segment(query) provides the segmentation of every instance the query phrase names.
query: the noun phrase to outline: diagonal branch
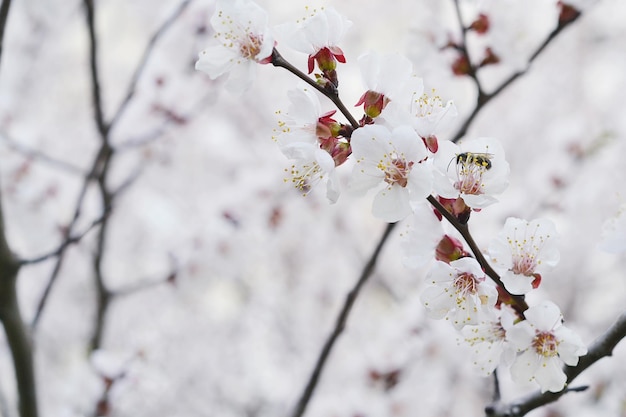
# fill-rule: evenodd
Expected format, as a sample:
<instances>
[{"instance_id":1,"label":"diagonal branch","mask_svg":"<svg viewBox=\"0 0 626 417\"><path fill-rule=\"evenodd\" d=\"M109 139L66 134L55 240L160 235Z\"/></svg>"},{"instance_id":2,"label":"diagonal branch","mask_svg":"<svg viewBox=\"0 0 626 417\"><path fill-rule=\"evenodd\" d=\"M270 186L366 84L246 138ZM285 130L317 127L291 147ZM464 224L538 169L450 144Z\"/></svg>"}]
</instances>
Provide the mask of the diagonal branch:
<instances>
[{"instance_id":1,"label":"diagonal branch","mask_svg":"<svg viewBox=\"0 0 626 417\"><path fill-rule=\"evenodd\" d=\"M361 289L373 272L378 257L385 243L396 223L388 224L375 249L363 269L359 279L351 291L347 295L343 306L336 320L335 326L325 343L307 384L300 398L294 411L291 416L294 417L301 417L304 413L316 387L320 376L325 366L327 360L337 339L343 331L352 308Z\"/></svg>"},{"instance_id":2,"label":"diagonal branch","mask_svg":"<svg viewBox=\"0 0 626 417\"><path fill-rule=\"evenodd\" d=\"M558 26L549 34L543 42L533 53L529 59L527 67L523 70L516 72L498 86L495 90L490 93L484 93L482 90L476 74L470 75L477 87L478 93L476 105L471 113L453 137L451 142L457 142L465 135L471 124L485 105L509 86L516 80L527 73L535 60L558 35L567 27L578 19L583 14L578 14L568 20L559 22ZM454 1L456 5L457 0Z\"/></svg>"},{"instance_id":3,"label":"diagonal branch","mask_svg":"<svg viewBox=\"0 0 626 417\"><path fill-rule=\"evenodd\" d=\"M149 58L157 42L167 31L186 9L191 2L191 0L183 0L173 13L167 18L149 40L137 67L132 77L125 96L111 120L109 124L110 127L114 126L119 119L120 119L135 93L137 85L144 71Z\"/></svg>"}]
</instances>

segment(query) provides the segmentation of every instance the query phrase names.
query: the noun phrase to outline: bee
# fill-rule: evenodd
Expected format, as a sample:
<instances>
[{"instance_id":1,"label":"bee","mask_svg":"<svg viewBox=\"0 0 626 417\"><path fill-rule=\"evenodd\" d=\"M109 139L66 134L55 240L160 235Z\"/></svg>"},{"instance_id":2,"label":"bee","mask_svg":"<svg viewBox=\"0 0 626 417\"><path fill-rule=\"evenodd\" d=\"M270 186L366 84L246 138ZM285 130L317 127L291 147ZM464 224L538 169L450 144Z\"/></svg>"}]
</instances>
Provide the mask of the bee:
<instances>
[{"instance_id":1,"label":"bee","mask_svg":"<svg viewBox=\"0 0 626 417\"><path fill-rule=\"evenodd\" d=\"M464 152L456 156L456 164L465 166L473 164L486 170L491 169L492 165L491 160L494 154L486 153L480 153ZM448 165L448 169L454 159L454 157Z\"/></svg>"}]
</instances>

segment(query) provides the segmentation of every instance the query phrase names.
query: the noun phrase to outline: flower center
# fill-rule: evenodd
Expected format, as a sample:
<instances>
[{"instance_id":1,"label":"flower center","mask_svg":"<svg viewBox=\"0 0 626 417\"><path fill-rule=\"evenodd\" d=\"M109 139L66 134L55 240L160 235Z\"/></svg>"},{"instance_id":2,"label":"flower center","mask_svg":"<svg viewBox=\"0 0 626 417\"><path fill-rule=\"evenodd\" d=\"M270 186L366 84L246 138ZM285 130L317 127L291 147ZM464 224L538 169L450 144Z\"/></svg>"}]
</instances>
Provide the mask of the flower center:
<instances>
[{"instance_id":1,"label":"flower center","mask_svg":"<svg viewBox=\"0 0 626 417\"><path fill-rule=\"evenodd\" d=\"M537 332L532 345L535 349L538 354L547 357L555 357L558 353L558 341L552 333L548 332Z\"/></svg>"},{"instance_id":2,"label":"flower center","mask_svg":"<svg viewBox=\"0 0 626 417\"><path fill-rule=\"evenodd\" d=\"M443 102L440 96L436 95L432 96L432 97L425 93L415 100L416 107L414 109L414 113L416 117L426 117L440 112L444 107Z\"/></svg>"},{"instance_id":3,"label":"flower center","mask_svg":"<svg viewBox=\"0 0 626 417\"><path fill-rule=\"evenodd\" d=\"M513 265L511 270L516 274L528 276L532 276L534 274L534 270L537 265L535 255L530 253L523 253L521 254L517 254L513 256Z\"/></svg>"},{"instance_id":4,"label":"flower center","mask_svg":"<svg viewBox=\"0 0 626 417\"><path fill-rule=\"evenodd\" d=\"M517 274L528 276L534 275L534 270L540 262L538 256L546 240L549 236L538 235L536 229L531 236L524 236L520 239L516 235L518 229L516 228L512 238L506 238L511 249L513 265L512 266L511 271Z\"/></svg>"},{"instance_id":5,"label":"flower center","mask_svg":"<svg viewBox=\"0 0 626 417\"><path fill-rule=\"evenodd\" d=\"M457 166L457 180L454 185L454 186L460 193L476 195L483 194L483 189L484 185L482 177L487 170L486 166L476 163L472 160L466 160L468 159L458 161Z\"/></svg>"},{"instance_id":6,"label":"flower center","mask_svg":"<svg viewBox=\"0 0 626 417\"><path fill-rule=\"evenodd\" d=\"M261 35L251 34L253 33L248 33L245 39L241 40L239 51L242 57L247 59L254 60L256 56L260 53L263 39Z\"/></svg>"},{"instance_id":7,"label":"flower center","mask_svg":"<svg viewBox=\"0 0 626 417\"><path fill-rule=\"evenodd\" d=\"M462 273L458 275L454 281L454 286L458 295L472 295L477 293L478 285L478 281L476 277L472 274L468 273Z\"/></svg>"},{"instance_id":8,"label":"flower center","mask_svg":"<svg viewBox=\"0 0 626 417\"><path fill-rule=\"evenodd\" d=\"M391 185L397 184L402 187L406 187L408 183L408 176L414 164L412 161L408 161L402 157L394 154L395 155L385 155L385 160L381 160L378 164L377 167L385 173L384 181Z\"/></svg>"},{"instance_id":9,"label":"flower center","mask_svg":"<svg viewBox=\"0 0 626 417\"><path fill-rule=\"evenodd\" d=\"M313 185L322 179L323 175L321 168L317 162L312 162L299 165L292 165L290 169L284 169L289 172L291 176L291 181L295 188L303 192L305 196L311 189ZM290 179L284 179L285 183Z\"/></svg>"}]
</instances>

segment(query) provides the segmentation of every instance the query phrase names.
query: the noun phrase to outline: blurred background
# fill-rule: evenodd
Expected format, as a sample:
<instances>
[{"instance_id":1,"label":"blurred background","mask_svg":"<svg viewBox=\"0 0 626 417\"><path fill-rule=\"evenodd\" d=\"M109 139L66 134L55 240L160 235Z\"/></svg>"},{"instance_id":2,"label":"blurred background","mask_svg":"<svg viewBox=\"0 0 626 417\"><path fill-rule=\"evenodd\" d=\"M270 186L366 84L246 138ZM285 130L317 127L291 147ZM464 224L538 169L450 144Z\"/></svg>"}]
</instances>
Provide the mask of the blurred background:
<instances>
[{"instance_id":1,"label":"blurred background","mask_svg":"<svg viewBox=\"0 0 626 417\"><path fill-rule=\"evenodd\" d=\"M240 98L227 94L221 84L194 70L195 59L213 35L209 23L215 4L207 0L99 0L95 2L97 53L104 120L111 120L122 104L151 38L168 19L173 19L153 46L130 99L107 135L114 152L106 171L106 188L113 197L106 222L101 190L95 181L85 181L102 143L94 117L87 27L83 3L75 0L23 0L12 4L5 35L0 76L0 182L8 242L20 259L33 260L58 249L72 224L72 235L86 235L58 256L23 266L17 281L22 313L29 326L39 313L33 333L41 416L285 416L295 405L348 291L352 288L386 226L371 215L371 196L358 199L344 192L336 205L329 205L321 186L304 197L283 180L288 163L272 140L277 123L275 112L289 107L286 92L296 86L296 79L282 69L261 65L255 86ZM510 216L552 219L560 233L561 262L528 300L551 299L561 307L567 324L589 344L624 310L626 256L606 254L597 249L602 225L626 200L626 107L622 93L626 88L626 4L619 0L586 2L583 16L557 37L533 63L528 72L481 110L466 137L492 136L502 140L511 168L510 186L497 204L474 214L469 226L484 249ZM331 356L306 416L312 417L403 416L481 416L493 393L493 380L477 376L469 365L468 350L448 324L426 318L419 300L426 270L411 271L402 266L401 224L390 238ZM471 79L452 74L453 51L442 46L461 37L453 1L408 0L364 3L356 0L326 1L354 22L342 46L348 63L339 67L340 95L347 105L355 104L363 91L356 58L368 50L403 53L412 60L416 73L445 100L454 100L460 112L454 126L439 139L449 139L472 111L477 93ZM528 64L528 58L557 24L556 0L461 0L463 19L469 25L481 11L489 15L493 27L484 37L468 34L471 55L478 57L490 45L502 62L482 69L479 76L488 92ZM612 358L602 360L577 379L576 385L591 384L587 392L570 394L530 416L626 416L626 344L622 341ZM18 417L15 377L4 334L0 331L0 416ZM258 0L275 26L305 16L305 1ZM501 374L503 400L512 400L536 388L511 384L506 369ZM280 47L276 46L294 65L306 70L306 56ZM103 285L110 299L99 317L97 300ZM52 277L54 282L42 308L41 300ZM351 168L339 169L344 185Z\"/></svg>"}]
</instances>

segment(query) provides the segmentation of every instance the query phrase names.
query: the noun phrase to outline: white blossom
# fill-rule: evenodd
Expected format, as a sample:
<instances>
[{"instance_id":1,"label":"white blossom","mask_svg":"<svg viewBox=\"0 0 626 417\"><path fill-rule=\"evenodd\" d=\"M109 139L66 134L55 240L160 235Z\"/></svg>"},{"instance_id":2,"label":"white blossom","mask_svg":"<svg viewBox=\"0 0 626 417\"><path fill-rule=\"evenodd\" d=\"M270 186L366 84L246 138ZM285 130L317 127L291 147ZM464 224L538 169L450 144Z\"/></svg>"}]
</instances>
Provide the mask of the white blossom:
<instances>
[{"instance_id":1,"label":"white blossom","mask_svg":"<svg viewBox=\"0 0 626 417\"><path fill-rule=\"evenodd\" d=\"M497 140L492 138L479 138L465 141L457 145L449 141L440 141L439 149L435 156L434 169L434 189L441 196L445 198L456 198L461 197L469 207L476 209L484 208L498 201L494 196L503 192L508 185L509 165L505 158L503 148Z\"/></svg>"},{"instance_id":2,"label":"white blossom","mask_svg":"<svg viewBox=\"0 0 626 417\"><path fill-rule=\"evenodd\" d=\"M268 27L268 17L266 11L251 0L218 0L215 12L210 22L216 32L208 47L199 54L199 58L195 65L196 69L204 72L214 79L224 74L229 73L225 86L231 92L240 94L247 90L256 77L258 63L268 63L272 53L275 41L273 36Z\"/></svg>"},{"instance_id":3,"label":"white blossom","mask_svg":"<svg viewBox=\"0 0 626 417\"><path fill-rule=\"evenodd\" d=\"M336 202L340 194L339 183L335 169L335 162L330 154L325 150L320 148L317 132L318 122L321 112L321 106L319 100L314 91L305 86L289 91L288 94L291 104L285 116L285 121L279 122L281 131L276 140L283 154L294 161L291 167L287 170L293 185L305 194L319 181L325 181L327 185L327 197L332 203Z\"/></svg>"},{"instance_id":4,"label":"white blossom","mask_svg":"<svg viewBox=\"0 0 626 417\"><path fill-rule=\"evenodd\" d=\"M484 273L477 261L473 258L465 257L448 264L440 261L436 262L429 273L427 280L430 285L423 292L420 298L428 313L432 318L439 319L446 317L458 329L466 325L480 323L484 316L491 314L497 300L497 291L494 284L486 278Z\"/></svg>"},{"instance_id":5,"label":"white blossom","mask_svg":"<svg viewBox=\"0 0 626 417\"><path fill-rule=\"evenodd\" d=\"M331 6L318 9L308 10L311 13L295 23L288 23L277 27L276 29L285 43L297 51L305 53L309 55L314 55L322 49L327 48L334 52L339 52L338 46L347 31L353 23Z\"/></svg>"},{"instance_id":6,"label":"white blossom","mask_svg":"<svg viewBox=\"0 0 626 417\"><path fill-rule=\"evenodd\" d=\"M540 219L529 221L512 217L507 219L502 230L492 242L489 248L489 253L494 268L500 273L502 281L508 291L513 294L525 294L533 288L533 281L541 278L541 274L549 270L558 263L560 256L556 243L557 235L555 226L549 219Z\"/></svg>"},{"instance_id":7,"label":"white blossom","mask_svg":"<svg viewBox=\"0 0 626 417\"><path fill-rule=\"evenodd\" d=\"M511 375L514 381L521 383L529 381L534 381L538 383L542 391L560 392L566 385L566 376L562 369L564 364L571 366L577 365L579 357L587 353L587 349L578 335L566 327L562 325L562 317L559 307L549 301L545 301L531 308L524 313L526 320L516 324L507 333L507 339L520 353L511 367Z\"/></svg>"},{"instance_id":8,"label":"white blossom","mask_svg":"<svg viewBox=\"0 0 626 417\"><path fill-rule=\"evenodd\" d=\"M410 126L401 126L389 131L386 127L378 125L367 125L354 131L351 140L353 156L356 161L349 186L354 192L363 193L370 189L384 185L374 199L372 211L375 216L389 222L396 222L408 216L412 212L411 203L420 202L430 194L432 179L431 170L427 163L423 162L427 157L427 151L423 142Z\"/></svg>"},{"instance_id":9,"label":"white blossom","mask_svg":"<svg viewBox=\"0 0 626 417\"><path fill-rule=\"evenodd\" d=\"M464 340L472 347L472 364L478 372L486 376L491 374L501 363L508 364L512 363L515 352L506 339L506 332L513 326L515 318L515 313L511 308L504 304L498 309L493 309L493 314L479 324L466 326L461 329Z\"/></svg>"}]
</instances>

